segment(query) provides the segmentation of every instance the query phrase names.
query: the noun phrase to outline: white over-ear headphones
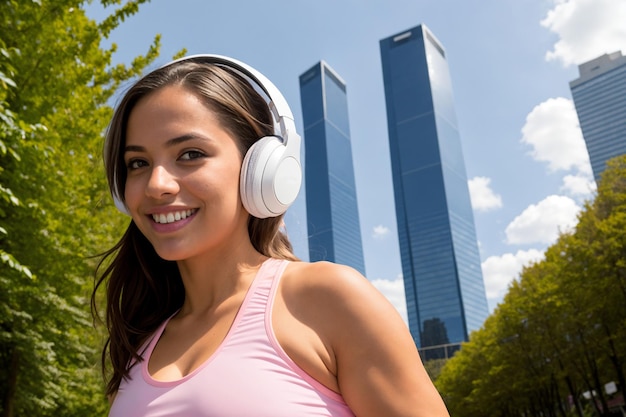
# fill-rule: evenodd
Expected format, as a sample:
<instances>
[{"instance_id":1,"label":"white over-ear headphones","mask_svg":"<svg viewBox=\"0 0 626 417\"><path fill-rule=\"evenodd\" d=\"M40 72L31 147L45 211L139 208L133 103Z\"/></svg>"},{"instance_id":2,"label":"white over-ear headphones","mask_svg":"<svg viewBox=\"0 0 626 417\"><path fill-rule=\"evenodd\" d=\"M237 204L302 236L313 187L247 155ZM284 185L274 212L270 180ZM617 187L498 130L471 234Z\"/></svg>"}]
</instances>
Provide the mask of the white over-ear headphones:
<instances>
[{"instance_id":1,"label":"white over-ear headphones","mask_svg":"<svg viewBox=\"0 0 626 417\"><path fill-rule=\"evenodd\" d=\"M275 120L275 135L261 138L250 147L243 160L240 178L240 193L244 207L253 216L259 218L275 217L284 213L295 200L301 187L302 173L300 158L301 139L295 128L293 115L284 97L271 81L258 71L246 64L225 56L206 54L200 54L183 57L168 63L165 67L181 61L194 60L226 67L239 73L259 86L270 100L268 105ZM117 209L128 215L127 209L114 191L114 198Z\"/></svg>"}]
</instances>

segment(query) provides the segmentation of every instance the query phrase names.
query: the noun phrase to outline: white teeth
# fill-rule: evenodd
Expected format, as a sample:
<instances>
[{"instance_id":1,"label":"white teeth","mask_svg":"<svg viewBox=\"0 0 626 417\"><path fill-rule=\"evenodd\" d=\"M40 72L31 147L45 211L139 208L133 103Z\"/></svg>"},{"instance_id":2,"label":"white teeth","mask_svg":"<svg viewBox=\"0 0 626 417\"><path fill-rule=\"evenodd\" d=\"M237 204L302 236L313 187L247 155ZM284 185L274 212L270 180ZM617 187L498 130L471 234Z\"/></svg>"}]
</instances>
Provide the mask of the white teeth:
<instances>
[{"instance_id":1,"label":"white teeth","mask_svg":"<svg viewBox=\"0 0 626 417\"><path fill-rule=\"evenodd\" d=\"M153 214L152 217L155 222L163 224L172 223L180 220L185 219L193 214L194 210L186 210L182 211L171 212L166 214Z\"/></svg>"}]
</instances>

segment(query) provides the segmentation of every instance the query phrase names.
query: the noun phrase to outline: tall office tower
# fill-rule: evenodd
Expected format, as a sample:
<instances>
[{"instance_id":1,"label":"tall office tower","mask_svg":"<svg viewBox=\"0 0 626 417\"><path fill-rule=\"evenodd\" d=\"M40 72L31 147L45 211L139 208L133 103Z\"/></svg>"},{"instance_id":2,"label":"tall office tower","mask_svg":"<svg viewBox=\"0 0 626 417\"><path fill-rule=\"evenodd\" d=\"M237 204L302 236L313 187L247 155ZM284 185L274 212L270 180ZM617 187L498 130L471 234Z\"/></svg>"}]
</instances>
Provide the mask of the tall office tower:
<instances>
[{"instance_id":1,"label":"tall office tower","mask_svg":"<svg viewBox=\"0 0 626 417\"><path fill-rule=\"evenodd\" d=\"M322 60L299 77L304 129L306 200L309 240L309 251L310 261L327 260L353 267L365 275L365 270L352 159L346 88L345 82Z\"/></svg>"},{"instance_id":2,"label":"tall office tower","mask_svg":"<svg viewBox=\"0 0 626 417\"><path fill-rule=\"evenodd\" d=\"M573 97L581 128L590 159L595 180L598 182L602 173L606 167L607 160L626 153L626 57L619 51L611 54L605 54L588 62L579 65L579 78L570 82L570 89Z\"/></svg>"},{"instance_id":3,"label":"tall office tower","mask_svg":"<svg viewBox=\"0 0 626 417\"><path fill-rule=\"evenodd\" d=\"M460 343L467 340L471 331L480 328L488 314L488 310L460 137L458 130L453 100L452 86L445 52L441 44L423 24L380 41L388 123L389 141L400 250L410 330L425 359L447 357L460 348Z\"/></svg>"}]
</instances>

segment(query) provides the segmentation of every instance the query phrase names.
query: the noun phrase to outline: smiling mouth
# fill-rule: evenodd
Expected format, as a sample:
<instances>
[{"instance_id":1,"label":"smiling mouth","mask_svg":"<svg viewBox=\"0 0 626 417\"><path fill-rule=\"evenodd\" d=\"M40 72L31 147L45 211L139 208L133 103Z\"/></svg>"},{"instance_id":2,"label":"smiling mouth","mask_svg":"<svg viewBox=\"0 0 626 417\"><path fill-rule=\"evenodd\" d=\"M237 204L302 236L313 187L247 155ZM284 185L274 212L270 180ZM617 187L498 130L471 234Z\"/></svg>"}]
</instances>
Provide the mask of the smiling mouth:
<instances>
[{"instance_id":1,"label":"smiling mouth","mask_svg":"<svg viewBox=\"0 0 626 417\"><path fill-rule=\"evenodd\" d=\"M165 214L153 214L152 217L156 223L165 224L173 223L187 218L189 217L197 211L197 209L191 209L185 210L172 212Z\"/></svg>"}]
</instances>

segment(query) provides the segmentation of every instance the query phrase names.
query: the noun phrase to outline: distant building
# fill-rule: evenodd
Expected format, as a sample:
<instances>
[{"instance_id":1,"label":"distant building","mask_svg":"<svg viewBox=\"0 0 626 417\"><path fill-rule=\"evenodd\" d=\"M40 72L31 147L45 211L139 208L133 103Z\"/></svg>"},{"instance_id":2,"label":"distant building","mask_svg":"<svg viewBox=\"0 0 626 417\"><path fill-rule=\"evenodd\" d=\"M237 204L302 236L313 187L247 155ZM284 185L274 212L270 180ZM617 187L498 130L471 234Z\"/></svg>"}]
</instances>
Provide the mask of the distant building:
<instances>
[{"instance_id":1,"label":"distant building","mask_svg":"<svg viewBox=\"0 0 626 417\"><path fill-rule=\"evenodd\" d=\"M457 125L449 70L444 49L441 44L425 26L421 25L381 40L380 44L386 100L390 149L397 221L409 325L414 340L426 359L449 356L468 338L470 332L481 327L488 314L488 310L460 137Z\"/></svg>"},{"instance_id":2,"label":"distant building","mask_svg":"<svg viewBox=\"0 0 626 417\"><path fill-rule=\"evenodd\" d=\"M595 180L598 182L602 173L605 169L607 160L626 153L626 58L619 51L611 54L605 54L588 62L579 65L579 78L570 82L570 88L587 148Z\"/></svg>"},{"instance_id":3,"label":"distant building","mask_svg":"<svg viewBox=\"0 0 626 417\"><path fill-rule=\"evenodd\" d=\"M356 193L349 125L346 85L339 76L325 62L321 61L305 72L299 78L304 130L306 198L309 254L310 261L326 260L353 267L365 275L365 268Z\"/></svg>"}]
</instances>

